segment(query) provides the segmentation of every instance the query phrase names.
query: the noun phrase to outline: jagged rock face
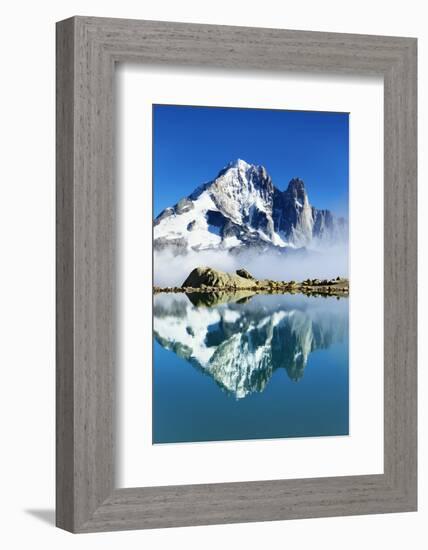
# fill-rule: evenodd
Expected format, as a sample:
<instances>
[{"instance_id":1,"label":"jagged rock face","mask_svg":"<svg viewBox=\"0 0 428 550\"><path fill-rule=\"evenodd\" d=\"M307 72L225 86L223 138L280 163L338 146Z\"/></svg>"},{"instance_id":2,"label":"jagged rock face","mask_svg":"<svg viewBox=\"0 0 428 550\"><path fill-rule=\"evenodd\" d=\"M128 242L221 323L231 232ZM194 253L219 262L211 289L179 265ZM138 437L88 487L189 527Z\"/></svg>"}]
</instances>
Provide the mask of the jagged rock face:
<instances>
[{"instance_id":1,"label":"jagged rock face","mask_svg":"<svg viewBox=\"0 0 428 550\"><path fill-rule=\"evenodd\" d=\"M197 308L183 295L171 302L162 296L156 296L154 306L154 336L161 346L172 351L198 369L211 376L219 386L239 399L252 393L263 391L276 369L284 369L291 380L298 382L303 376L311 352L329 347L334 343L343 341L347 334L347 310L334 301L330 312L321 316L319 311L293 306L294 302L285 300L281 303L277 298L268 301L258 296L245 304L231 303L209 308Z\"/></svg>"},{"instance_id":2,"label":"jagged rock face","mask_svg":"<svg viewBox=\"0 0 428 550\"><path fill-rule=\"evenodd\" d=\"M189 250L224 249L234 251L250 249L281 249L306 247L321 242L334 242L347 239L347 225L346 220L335 218L329 210L318 210L310 205L303 181L297 178L291 180L286 190L282 192L274 186L264 167L249 164L239 159L222 169L215 179L197 188L191 195L180 200L175 206L166 209L154 220L154 244L156 250L165 249L169 240L172 250L178 248L179 253Z\"/></svg>"},{"instance_id":3,"label":"jagged rock face","mask_svg":"<svg viewBox=\"0 0 428 550\"><path fill-rule=\"evenodd\" d=\"M269 236L273 231L272 221L267 215L272 211L273 189L273 183L263 167L250 165L242 161L238 161L220 172L218 176L208 187L211 197L218 210L227 219L236 225L263 229Z\"/></svg>"},{"instance_id":4,"label":"jagged rock face","mask_svg":"<svg viewBox=\"0 0 428 550\"><path fill-rule=\"evenodd\" d=\"M287 241L291 242L297 247L309 245L314 237L314 227L313 210L309 203L308 197L306 193L303 181L297 178L291 180L286 191L275 193L274 212L275 230L280 234L284 236Z\"/></svg>"}]
</instances>

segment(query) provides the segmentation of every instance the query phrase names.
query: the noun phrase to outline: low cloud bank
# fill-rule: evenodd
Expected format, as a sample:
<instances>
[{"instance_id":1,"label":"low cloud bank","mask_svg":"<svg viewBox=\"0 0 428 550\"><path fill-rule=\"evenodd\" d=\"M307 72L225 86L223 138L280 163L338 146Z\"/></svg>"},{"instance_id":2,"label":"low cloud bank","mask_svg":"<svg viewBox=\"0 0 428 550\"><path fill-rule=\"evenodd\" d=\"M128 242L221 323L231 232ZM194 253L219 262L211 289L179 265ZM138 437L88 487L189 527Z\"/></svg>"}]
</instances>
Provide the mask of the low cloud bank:
<instances>
[{"instance_id":1,"label":"low cloud bank","mask_svg":"<svg viewBox=\"0 0 428 550\"><path fill-rule=\"evenodd\" d=\"M213 251L191 252L186 255L175 255L169 251L156 252L154 256L154 285L159 286L180 286L194 268L200 266L207 266L227 272L233 272L240 268L245 268L255 277L259 279L267 278L277 280L293 280L300 281L310 278L334 278L338 276L348 277L348 247L344 245L339 245L300 254L292 254L281 257L273 253L264 253L260 254L244 253L233 255L226 251Z\"/></svg>"}]
</instances>

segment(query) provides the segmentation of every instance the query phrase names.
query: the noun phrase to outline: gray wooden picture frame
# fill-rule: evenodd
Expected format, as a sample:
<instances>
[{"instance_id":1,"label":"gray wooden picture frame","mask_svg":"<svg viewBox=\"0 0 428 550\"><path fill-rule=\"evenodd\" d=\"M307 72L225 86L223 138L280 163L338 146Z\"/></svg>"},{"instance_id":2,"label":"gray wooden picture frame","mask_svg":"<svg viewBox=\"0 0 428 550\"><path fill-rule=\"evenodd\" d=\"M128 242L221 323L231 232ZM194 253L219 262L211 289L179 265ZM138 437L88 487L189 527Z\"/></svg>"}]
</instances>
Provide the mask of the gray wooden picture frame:
<instances>
[{"instance_id":1,"label":"gray wooden picture frame","mask_svg":"<svg viewBox=\"0 0 428 550\"><path fill-rule=\"evenodd\" d=\"M56 526L74 532L85 532L243 522L409 511L417 510L417 319L416 312L417 222L416 218L417 166L417 41L413 38L360 35L82 17L74 17L57 23L57 339ZM114 69L117 62L212 67L256 71L334 72L341 74L382 75L384 84L384 473L377 475L117 489L114 485L115 451L115 269L114 94Z\"/></svg>"}]
</instances>

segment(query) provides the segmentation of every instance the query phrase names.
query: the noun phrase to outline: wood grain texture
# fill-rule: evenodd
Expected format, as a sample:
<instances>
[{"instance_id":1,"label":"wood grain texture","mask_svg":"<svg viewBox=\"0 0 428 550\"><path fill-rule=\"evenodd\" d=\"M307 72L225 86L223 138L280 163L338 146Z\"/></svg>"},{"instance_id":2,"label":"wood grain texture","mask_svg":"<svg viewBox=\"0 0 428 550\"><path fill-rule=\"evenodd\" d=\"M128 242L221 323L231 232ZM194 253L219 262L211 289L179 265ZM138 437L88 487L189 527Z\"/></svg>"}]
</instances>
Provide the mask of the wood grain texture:
<instances>
[{"instance_id":1,"label":"wood grain texture","mask_svg":"<svg viewBox=\"0 0 428 550\"><path fill-rule=\"evenodd\" d=\"M74 321L73 307L74 285L73 275L74 257L73 229L74 223L73 205L74 201L74 85L74 23L70 22L66 24L59 24L56 39L56 58L57 62L56 83L57 104L56 113L56 288L56 474L56 521L58 526L72 531L74 524L74 439L73 434L74 412L74 351L73 347Z\"/></svg>"},{"instance_id":2,"label":"wood grain texture","mask_svg":"<svg viewBox=\"0 0 428 550\"><path fill-rule=\"evenodd\" d=\"M72 532L84 532L288 519L295 518L409 511L417 509L416 345L416 39L406 38L128 20L77 17L58 23L57 32L57 525ZM123 489L114 488L115 427L114 416L115 328L115 209L113 106L114 65L117 61L253 71L335 72L341 74L376 74L384 77L385 99L385 235L385 293L384 474L346 477Z\"/></svg>"}]
</instances>

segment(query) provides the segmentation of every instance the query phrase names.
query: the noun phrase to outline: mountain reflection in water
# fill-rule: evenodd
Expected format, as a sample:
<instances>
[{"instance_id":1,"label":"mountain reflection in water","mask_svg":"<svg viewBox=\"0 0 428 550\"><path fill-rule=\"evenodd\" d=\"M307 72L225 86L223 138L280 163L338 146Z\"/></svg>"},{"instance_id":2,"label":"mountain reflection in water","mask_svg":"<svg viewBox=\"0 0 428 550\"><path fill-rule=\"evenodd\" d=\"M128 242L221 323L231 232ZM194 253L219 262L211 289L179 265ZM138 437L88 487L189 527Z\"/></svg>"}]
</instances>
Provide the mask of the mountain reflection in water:
<instances>
[{"instance_id":1,"label":"mountain reflection in water","mask_svg":"<svg viewBox=\"0 0 428 550\"><path fill-rule=\"evenodd\" d=\"M154 297L154 336L158 343L212 378L223 390L239 399L257 392L263 392L275 371L283 368L291 380L298 383L304 375L310 354L318 350L328 349L332 344L343 342L348 336L348 299L310 297L299 295L252 295L248 292L234 295L196 293L188 296L181 294L159 294Z\"/></svg>"}]
</instances>

